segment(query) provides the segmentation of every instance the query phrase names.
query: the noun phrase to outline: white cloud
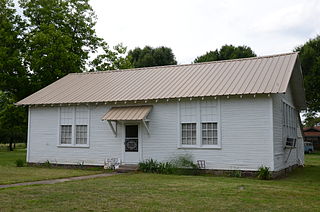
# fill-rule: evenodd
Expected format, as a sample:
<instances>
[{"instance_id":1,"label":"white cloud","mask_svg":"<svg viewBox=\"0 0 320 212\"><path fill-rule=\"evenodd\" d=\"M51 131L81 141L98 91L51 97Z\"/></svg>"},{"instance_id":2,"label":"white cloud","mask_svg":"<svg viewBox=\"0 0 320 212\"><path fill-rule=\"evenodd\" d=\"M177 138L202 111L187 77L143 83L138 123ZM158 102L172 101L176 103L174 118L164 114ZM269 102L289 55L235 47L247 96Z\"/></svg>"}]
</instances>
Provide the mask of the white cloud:
<instances>
[{"instance_id":1,"label":"white cloud","mask_svg":"<svg viewBox=\"0 0 320 212\"><path fill-rule=\"evenodd\" d=\"M179 63L190 63L197 56L220 47L225 44L248 45L259 55L271 54L291 51L293 48L320 33L320 23L317 18L320 13L320 5L318 0L286 0L280 1L276 0L262 1L247 0L243 1L231 0L198 0L163 0L159 1L153 0L126 0L110 1L92 0L91 3L98 16L98 22L96 27L97 33L112 45L122 42L130 48L138 47L144 47L145 45L158 46L164 45L172 48Z\"/></svg>"}]
</instances>

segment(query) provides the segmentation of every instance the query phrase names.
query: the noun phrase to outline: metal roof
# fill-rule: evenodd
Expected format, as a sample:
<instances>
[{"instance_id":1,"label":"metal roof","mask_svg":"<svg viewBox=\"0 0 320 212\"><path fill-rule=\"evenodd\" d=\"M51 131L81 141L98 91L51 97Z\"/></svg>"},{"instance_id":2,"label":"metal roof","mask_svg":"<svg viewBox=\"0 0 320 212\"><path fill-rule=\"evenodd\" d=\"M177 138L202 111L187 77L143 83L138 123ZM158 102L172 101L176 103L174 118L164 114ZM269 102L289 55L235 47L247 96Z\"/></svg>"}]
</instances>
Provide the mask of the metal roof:
<instances>
[{"instance_id":1,"label":"metal roof","mask_svg":"<svg viewBox=\"0 0 320 212\"><path fill-rule=\"evenodd\" d=\"M127 101L134 101L160 99L183 98L246 94L281 93L286 92L290 78L296 62L298 53L286 53L277 55L211 62L182 65L150 67L135 69L120 70L99 72L77 73L70 74L18 102L17 105L58 104Z\"/></svg>"},{"instance_id":2,"label":"metal roof","mask_svg":"<svg viewBox=\"0 0 320 212\"><path fill-rule=\"evenodd\" d=\"M115 121L119 120L117 121L123 120L121 121L136 120L144 120L150 112L152 108L152 106L132 106L130 107L113 107L103 116L102 120Z\"/></svg>"}]
</instances>

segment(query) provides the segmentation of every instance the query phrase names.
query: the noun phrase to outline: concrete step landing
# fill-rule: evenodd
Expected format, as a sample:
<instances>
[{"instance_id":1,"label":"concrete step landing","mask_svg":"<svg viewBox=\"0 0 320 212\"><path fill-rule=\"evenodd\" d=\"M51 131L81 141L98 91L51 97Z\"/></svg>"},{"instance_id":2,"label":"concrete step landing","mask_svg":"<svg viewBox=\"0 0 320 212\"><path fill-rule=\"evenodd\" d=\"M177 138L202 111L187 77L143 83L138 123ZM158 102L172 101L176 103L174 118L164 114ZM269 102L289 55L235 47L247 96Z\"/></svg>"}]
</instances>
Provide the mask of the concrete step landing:
<instances>
[{"instance_id":1,"label":"concrete step landing","mask_svg":"<svg viewBox=\"0 0 320 212\"><path fill-rule=\"evenodd\" d=\"M121 165L120 165L118 169L115 170L119 173L125 173L138 171L138 167L139 168L137 164L123 164Z\"/></svg>"}]
</instances>

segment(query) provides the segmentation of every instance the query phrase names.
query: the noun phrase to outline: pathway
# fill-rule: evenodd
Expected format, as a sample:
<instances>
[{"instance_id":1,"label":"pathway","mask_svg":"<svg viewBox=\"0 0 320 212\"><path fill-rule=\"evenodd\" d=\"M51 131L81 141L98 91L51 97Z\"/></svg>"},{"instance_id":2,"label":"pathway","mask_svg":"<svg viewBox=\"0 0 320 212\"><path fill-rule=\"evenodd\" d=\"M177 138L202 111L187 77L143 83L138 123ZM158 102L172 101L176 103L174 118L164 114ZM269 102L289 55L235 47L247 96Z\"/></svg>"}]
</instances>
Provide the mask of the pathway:
<instances>
[{"instance_id":1,"label":"pathway","mask_svg":"<svg viewBox=\"0 0 320 212\"><path fill-rule=\"evenodd\" d=\"M97 178L111 176L119 174L119 173L114 172L112 173L106 173L91 175L82 176L72 177L57 179L45 180L29 182L16 183L14 184L0 185L0 188L6 188L13 187L30 185L47 184L53 184L65 182L71 181L75 181L80 180Z\"/></svg>"}]
</instances>

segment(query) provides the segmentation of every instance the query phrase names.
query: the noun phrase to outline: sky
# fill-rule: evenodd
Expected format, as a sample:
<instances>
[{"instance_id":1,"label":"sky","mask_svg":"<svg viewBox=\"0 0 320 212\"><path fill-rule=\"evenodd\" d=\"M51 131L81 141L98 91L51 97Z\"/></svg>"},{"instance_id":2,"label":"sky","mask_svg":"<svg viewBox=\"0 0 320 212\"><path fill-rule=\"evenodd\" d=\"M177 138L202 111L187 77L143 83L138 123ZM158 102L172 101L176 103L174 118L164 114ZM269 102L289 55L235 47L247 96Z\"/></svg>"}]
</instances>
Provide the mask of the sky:
<instances>
[{"instance_id":1,"label":"sky","mask_svg":"<svg viewBox=\"0 0 320 212\"><path fill-rule=\"evenodd\" d=\"M112 46L121 42L130 49L147 45L154 47L164 46L172 48L179 65L191 63L195 58L211 50L215 50L225 44L250 46L258 56L290 52L296 47L320 34L320 0L270 0L264 1L248 0L145 0L91 0L90 2L97 16L96 33Z\"/></svg>"}]
</instances>

